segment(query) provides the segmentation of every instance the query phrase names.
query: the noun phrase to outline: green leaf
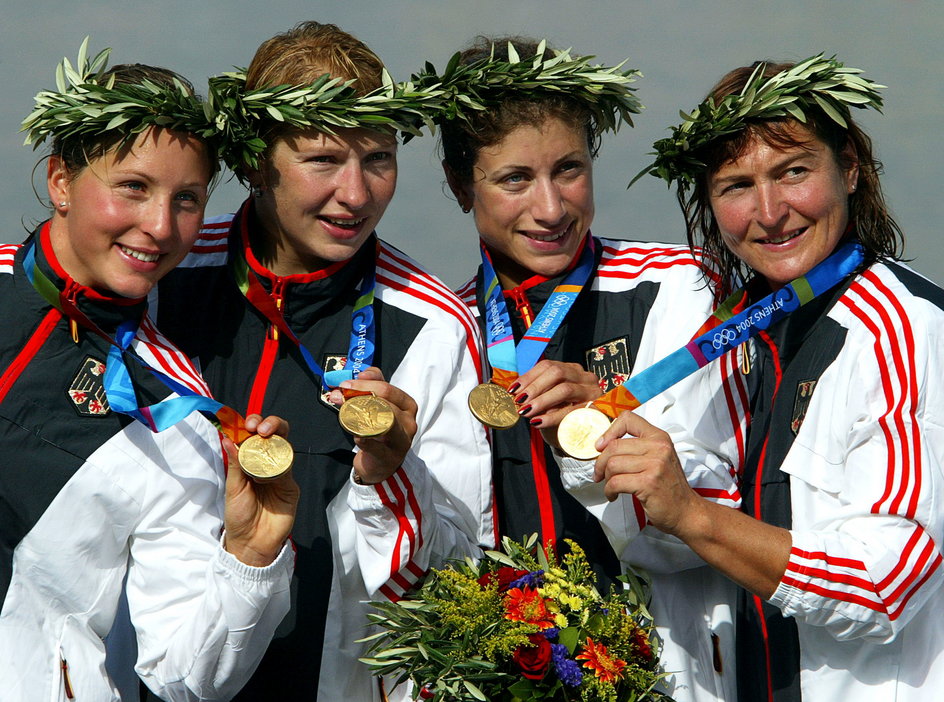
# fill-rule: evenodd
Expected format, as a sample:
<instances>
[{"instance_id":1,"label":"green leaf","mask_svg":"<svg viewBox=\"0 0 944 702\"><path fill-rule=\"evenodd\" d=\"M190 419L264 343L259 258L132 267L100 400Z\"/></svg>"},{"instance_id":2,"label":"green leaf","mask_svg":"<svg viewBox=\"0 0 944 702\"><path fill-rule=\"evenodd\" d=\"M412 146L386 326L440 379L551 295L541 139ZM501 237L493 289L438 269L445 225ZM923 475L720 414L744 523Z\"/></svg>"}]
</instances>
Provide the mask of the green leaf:
<instances>
[{"instance_id":1,"label":"green leaf","mask_svg":"<svg viewBox=\"0 0 944 702\"><path fill-rule=\"evenodd\" d=\"M830 101L813 92L812 96L820 107L831 119L844 128L847 128L847 123L842 115L834 106Z\"/></svg>"},{"instance_id":2,"label":"green leaf","mask_svg":"<svg viewBox=\"0 0 944 702\"><path fill-rule=\"evenodd\" d=\"M466 689L472 694L475 699L480 700L484 702L488 702L488 698L482 692L478 687L471 682L463 679L463 684Z\"/></svg>"},{"instance_id":3,"label":"green leaf","mask_svg":"<svg viewBox=\"0 0 944 702\"><path fill-rule=\"evenodd\" d=\"M575 653L580 636L580 629L577 627L567 627L560 630L558 637L558 642L566 646L571 655Z\"/></svg>"}]
</instances>

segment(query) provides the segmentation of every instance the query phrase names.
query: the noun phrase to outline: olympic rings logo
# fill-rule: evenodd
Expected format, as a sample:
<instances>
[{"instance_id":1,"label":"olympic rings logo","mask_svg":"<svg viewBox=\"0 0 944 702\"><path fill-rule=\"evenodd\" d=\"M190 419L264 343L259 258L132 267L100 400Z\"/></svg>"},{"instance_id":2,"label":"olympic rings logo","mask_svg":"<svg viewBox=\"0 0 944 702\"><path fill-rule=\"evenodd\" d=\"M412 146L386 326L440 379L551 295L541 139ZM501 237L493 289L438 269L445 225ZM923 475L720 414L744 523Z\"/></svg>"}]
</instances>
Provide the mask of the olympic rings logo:
<instances>
[{"instance_id":1,"label":"olympic rings logo","mask_svg":"<svg viewBox=\"0 0 944 702\"><path fill-rule=\"evenodd\" d=\"M732 329L726 328L714 335L712 345L717 350L719 350L730 344L738 335Z\"/></svg>"}]
</instances>

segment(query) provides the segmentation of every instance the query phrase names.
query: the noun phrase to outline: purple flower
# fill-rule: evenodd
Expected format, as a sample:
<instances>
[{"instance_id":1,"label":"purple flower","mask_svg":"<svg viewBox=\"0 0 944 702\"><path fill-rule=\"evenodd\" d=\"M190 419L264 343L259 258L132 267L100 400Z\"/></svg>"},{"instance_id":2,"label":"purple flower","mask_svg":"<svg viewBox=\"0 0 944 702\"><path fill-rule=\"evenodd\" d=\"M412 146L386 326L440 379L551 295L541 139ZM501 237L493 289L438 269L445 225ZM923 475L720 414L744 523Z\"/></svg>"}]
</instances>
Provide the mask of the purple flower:
<instances>
[{"instance_id":1,"label":"purple flower","mask_svg":"<svg viewBox=\"0 0 944 702\"><path fill-rule=\"evenodd\" d=\"M570 687L577 687L581 685L583 675L579 665L576 661L568 657L568 651L566 646L562 644L551 644L552 656L552 661L558 677L564 684Z\"/></svg>"},{"instance_id":2,"label":"purple flower","mask_svg":"<svg viewBox=\"0 0 944 702\"><path fill-rule=\"evenodd\" d=\"M558 627L551 627L546 629L542 632L548 640L552 640L558 637L560 630Z\"/></svg>"},{"instance_id":3,"label":"purple flower","mask_svg":"<svg viewBox=\"0 0 944 702\"><path fill-rule=\"evenodd\" d=\"M530 572L509 583L507 589L528 587L536 589L543 584L544 570L538 570L536 571Z\"/></svg>"}]
</instances>

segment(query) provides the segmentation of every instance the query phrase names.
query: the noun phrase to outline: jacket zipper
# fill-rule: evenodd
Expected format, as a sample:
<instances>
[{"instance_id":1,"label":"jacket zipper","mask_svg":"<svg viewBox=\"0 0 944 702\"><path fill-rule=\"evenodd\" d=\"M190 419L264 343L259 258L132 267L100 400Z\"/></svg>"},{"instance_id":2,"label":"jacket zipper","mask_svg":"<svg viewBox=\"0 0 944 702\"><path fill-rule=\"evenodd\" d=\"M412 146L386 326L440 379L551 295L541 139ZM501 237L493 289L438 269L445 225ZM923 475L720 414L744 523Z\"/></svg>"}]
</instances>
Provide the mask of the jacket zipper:
<instances>
[{"instance_id":1,"label":"jacket zipper","mask_svg":"<svg viewBox=\"0 0 944 702\"><path fill-rule=\"evenodd\" d=\"M519 316L523 321L525 328L530 327L533 321L533 310L525 292L519 286L505 292L514 300L516 310Z\"/></svg>"}]
</instances>

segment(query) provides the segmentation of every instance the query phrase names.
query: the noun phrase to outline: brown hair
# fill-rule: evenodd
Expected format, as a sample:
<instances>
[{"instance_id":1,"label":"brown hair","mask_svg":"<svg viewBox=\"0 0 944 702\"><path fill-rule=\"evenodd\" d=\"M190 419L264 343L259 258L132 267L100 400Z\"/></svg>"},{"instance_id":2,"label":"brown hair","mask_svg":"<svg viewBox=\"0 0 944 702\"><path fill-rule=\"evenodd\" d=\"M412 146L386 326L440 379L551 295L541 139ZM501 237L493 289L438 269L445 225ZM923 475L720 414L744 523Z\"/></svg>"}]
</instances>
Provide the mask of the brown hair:
<instances>
[{"instance_id":1,"label":"brown hair","mask_svg":"<svg viewBox=\"0 0 944 702\"><path fill-rule=\"evenodd\" d=\"M846 148L850 146L859 165L857 188L848 198L850 220L870 262L882 257L899 258L903 251L904 240L901 230L888 211L880 184L881 163L874 157L871 139L853 120L847 108L842 115L848 125L844 129L819 108L811 107L807 113L807 123L801 124L789 117L754 121L738 133L711 142L698 153L698 159L706 165L703 175L696 180L691 195L686 197L680 189L677 194L686 222L688 241L691 247L702 247L708 259L717 261L723 280L728 285L736 273L746 278L751 272L725 247L709 201L708 180L722 165L740 157L755 137L775 148L809 148L812 140L819 140L830 150L843 172L853 165ZM726 74L708 93L717 102L726 96L740 93L757 67L763 62L735 69ZM794 63L764 63L763 76L767 78L793 67Z\"/></svg>"},{"instance_id":2,"label":"brown hair","mask_svg":"<svg viewBox=\"0 0 944 702\"><path fill-rule=\"evenodd\" d=\"M128 133L119 128L92 135L72 136L66 138L54 137L51 146L51 154L59 157L68 172L75 175L92 161L103 156L117 146L128 140ZM139 84L146 80L163 87L175 89L175 79L186 88L190 95L196 94L191 82L176 72L165 68L136 63L115 65L104 73L101 83L114 75L115 84ZM197 135L189 134L202 142L206 148L209 171L211 179L219 170L216 147Z\"/></svg>"},{"instance_id":3,"label":"brown hair","mask_svg":"<svg viewBox=\"0 0 944 702\"><path fill-rule=\"evenodd\" d=\"M470 112L468 121L459 119L443 120L440 126L440 143L444 163L460 184L469 184L472 179L474 165L482 148L498 144L511 132L522 125L540 125L555 117L576 130L583 130L586 134L588 146L592 157L596 156L600 143L600 135L591 111L578 101L563 95L542 94L528 97L509 96L497 109ZM494 38L478 36L470 46L461 52L460 63L465 65L488 59L493 54L499 60L508 61L508 43L512 44L521 59L535 57L539 44L532 39L518 36ZM551 58L554 52L548 47L541 58Z\"/></svg>"},{"instance_id":4,"label":"brown hair","mask_svg":"<svg viewBox=\"0 0 944 702\"><path fill-rule=\"evenodd\" d=\"M333 24L324 24L313 21L299 23L289 31L273 36L258 47L246 74L246 89L251 90L262 87L281 85L308 85L326 73L345 80L354 80L353 88L358 95L364 95L381 86L383 65L379 57L362 42Z\"/></svg>"}]
</instances>

